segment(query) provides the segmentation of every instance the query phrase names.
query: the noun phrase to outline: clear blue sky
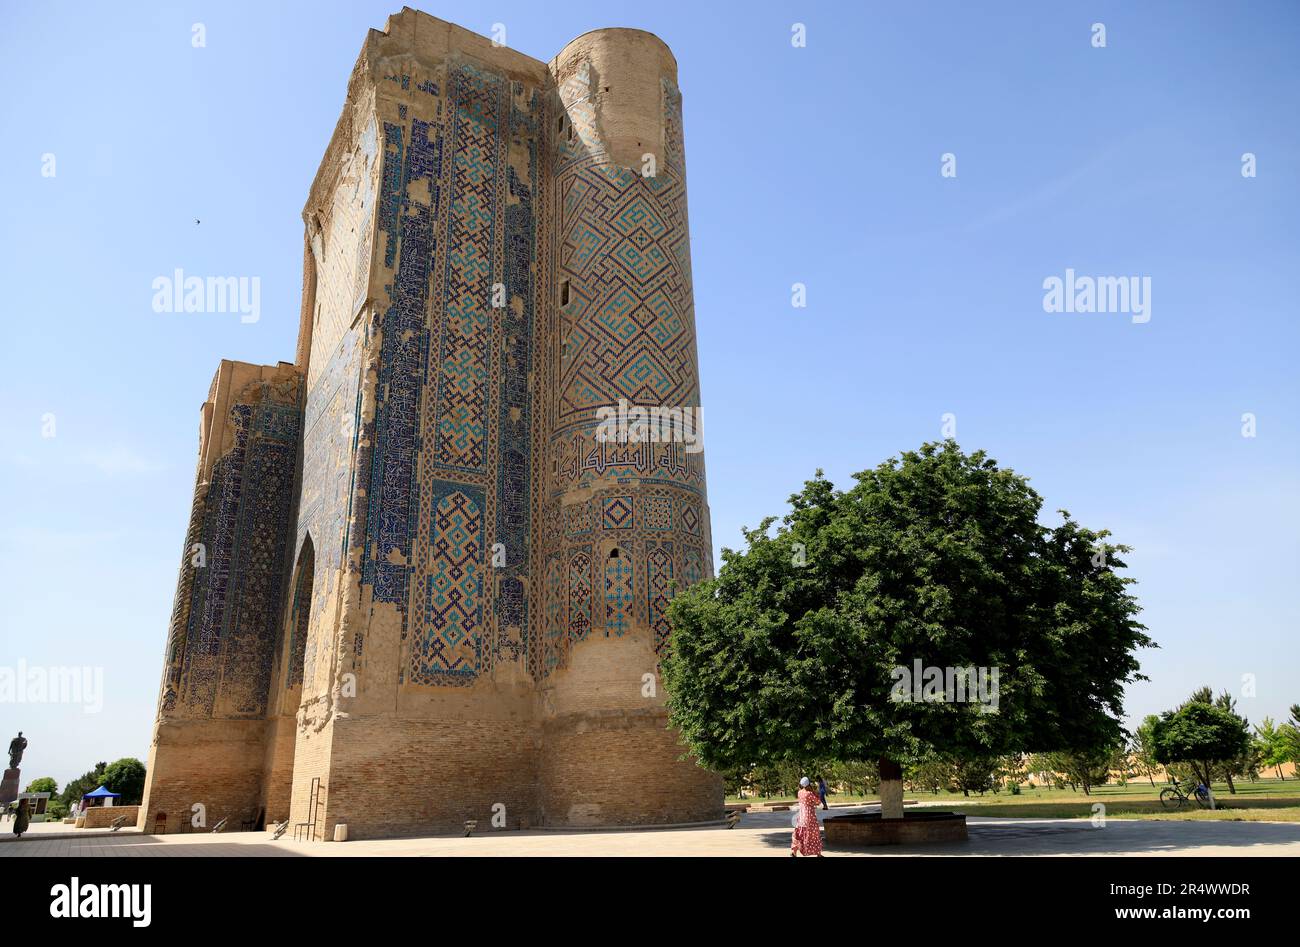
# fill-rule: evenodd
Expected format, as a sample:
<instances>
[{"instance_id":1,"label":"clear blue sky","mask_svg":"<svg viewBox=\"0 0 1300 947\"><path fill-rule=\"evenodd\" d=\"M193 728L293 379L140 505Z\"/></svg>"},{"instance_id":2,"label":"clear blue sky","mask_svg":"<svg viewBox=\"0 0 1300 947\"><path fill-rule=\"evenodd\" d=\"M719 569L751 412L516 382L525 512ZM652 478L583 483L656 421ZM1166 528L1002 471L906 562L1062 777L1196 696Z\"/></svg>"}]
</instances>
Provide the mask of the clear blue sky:
<instances>
[{"instance_id":1,"label":"clear blue sky","mask_svg":"<svg viewBox=\"0 0 1300 947\"><path fill-rule=\"evenodd\" d=\"M484 34L504 22L509 45L544 61L581 32L610 25L650 29L676 51L684 99L694 271L715 544L739 546L741 526L784 511L785 499L819 466L841 485L856 471L941 434L941 415L956 415L958 441L1028 475L1046 501L1136 547L1129 559L1150 632L1162 647L1141 656L1151 682L1130 688L1128 712L1136 717L1171 706L1200 684L1239 691L1243 674L1257 674L1257 697L1237 700L1253 723L1300 700L1296 592L1300 568L1300 385L1296 370L1300 131L1300 7L1293 3L1003 3L745 3L562 3L436 2L424 10ZM0 704L0 737L22 728L31 741L23 776L75 777L99 760L146 755L197 450L198 408L220 357L265 364L294 358L301 279L301 205L342 106L346 81L369 27L381 27L398 2L15 4L0 9L0 236L6 332L0 386L0 664L102 666L104 708ZM260 276L262 319L248 326L232 315L154 313L150 281L179 267L193 274ZM1044 313L1042 281L1069 268L1080 274L1151 276L1151 322L1138 326L1125 315ZM808 285L808 308L790 306L791 283ZM807 24L807 48L790 46L793 22ZM1257 154L1258 177L1242 178L1242 153ZM943 153L956 154L957 178L940 177ZM1240 436L1244 412L1257 415L1258 437ZM191 47L192 23L205 23L207 48ZM1107 48L1092 48L1092 23L1105 23ZM41 177L43 154L55 154L56 177ZM41 437L45 414L55 414L56 437Z\"/></svg>"}]
</instances>

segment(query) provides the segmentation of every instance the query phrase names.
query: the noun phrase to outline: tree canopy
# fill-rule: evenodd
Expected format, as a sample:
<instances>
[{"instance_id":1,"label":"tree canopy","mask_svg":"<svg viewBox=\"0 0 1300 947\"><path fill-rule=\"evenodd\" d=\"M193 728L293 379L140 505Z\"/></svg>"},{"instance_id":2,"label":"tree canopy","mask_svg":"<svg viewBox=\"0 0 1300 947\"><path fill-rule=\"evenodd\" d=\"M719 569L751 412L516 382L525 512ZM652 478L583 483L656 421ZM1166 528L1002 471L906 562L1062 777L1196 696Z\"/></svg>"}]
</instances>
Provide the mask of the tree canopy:
<instances>
[{"instance_id":1,"label":"tree canopy","mask_svg":"<svg viewBox=\"0 0 1300 947\"><path fill-rule=\"evenodd\" d=\"M40 777L31 781L28 786L26 792L33 793L48 792L52 794L57 794L57 781L52 777Z\"/></svg>"},{"instance_id":2,"label":"tree canopy","mask_svg":"<svg viewBox=\"0 0 1300 947\"><path fill-rule=\"evenodd\" d=\"M1120 740L1123 686L1142 677L1134 651L1153 644L1136 619L1139 609L1119 555L1128 547L1106 544L1107 531L1086 530L1065 513L1055 528L1038 523L1042 501L1023 476L948 441L924 445L856 475L854 487L840 491L819 472L790 498L790 514L744 531L744 551L725 550L718 576L678 593L669 610L674 632L663 666L672 722L703 764L719 769L781 759L920 761L934 754L977 757L1009 752L1110 747ZM994 702L908 699L897 690L899 668L911 670L918 663L929 669L995 668Z\"/></svg>"},{"instance_id":3,"label":"tree canopy","mask_svg":"<svg viewBox=\"0 0 1300 947\"><path fill-rule=\"evenodd\" d=\"M1250 732L1246 721L1235 713L1224 701L1213 703L1209 700L1209 689L1205 688L1176 710L1163 713L1154 727L1155 758L1162 764L1185 763L1191 766L1197 778L1208 786L1213 782L1216 772L1226 763L1245 755L1250 743Z\"/></svg>"},{"instance_id":4,"label":"tree canopy","mask_svg":"<svg viewBox=\"0 0 1300 947\"><path fill-rule=\"evenodd\" d=\"M78 804L85 793L92 791L102 784L112 791L121 794L117 804L126 805L138 804L142 802L145 784L146 769L144 763L135 758L122 758L112 763L98 762L93 769L67 784L60 798L63 803L70 807Z\"/></svg>"},{"instance_id":5,"label":"tree canopy","mask_svg":"<svg viewBox=\"0 0 1300 947\"><path fill-rule=\"evenodd\" d=\"M119 793L121 797L119 804L124 805L138 804L142 802L145 785L146 769L144 764L136 758L121 758L108 766L104 771L103 782L111 791Z\"/></svg>"}]
</instances>

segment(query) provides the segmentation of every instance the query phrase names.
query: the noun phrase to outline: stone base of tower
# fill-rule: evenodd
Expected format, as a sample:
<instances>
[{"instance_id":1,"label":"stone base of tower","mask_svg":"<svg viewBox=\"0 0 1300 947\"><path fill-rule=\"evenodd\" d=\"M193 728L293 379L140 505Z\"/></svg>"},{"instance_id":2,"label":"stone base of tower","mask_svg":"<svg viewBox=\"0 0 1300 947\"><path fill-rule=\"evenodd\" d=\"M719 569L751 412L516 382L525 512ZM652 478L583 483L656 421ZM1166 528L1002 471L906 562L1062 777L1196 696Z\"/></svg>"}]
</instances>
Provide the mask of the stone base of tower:
<instances>
[{"instance_id":1,"label":"stone base of tower","mask_svg":"<svg viewBox=\"0 0 1300 947\"><path fill-rule=\"evenodd\" d=\"M369 716L340 716L333 721L328 780L324 780L323 803L318 809L316 839L333 839L335 824L347 823L349 839L423 836L463 831L466 820L476 820L479 832L536 827L539 821L536 785L537 726L526 719L435 719L378 714ZM308 821L311 772L306 766L295 778L295 823Z\"/></svg>"},{"instance_id":2,"label":"stone base of tower","mask_svg":"<svg viewBox=\"0 0 1300 947\"><path fill-rule=\"evenodd\" d=\"M137 826L145 832L209 831L225 818L229 829L237 832L245 821L256 820L262 802L267 720L194 719L160 721L156 726L148 757L146 786ZM196 826L193 820L201 813L201 823Z\"/></svg>"},{"instance_id":3,"label":"stone base of tower","mask_svg":"<svg viewBox=\"0 0 1300 947\"><path fill-rule=\"evenodd\" d=\"M718 820L723 816L724 798L722 779L687 757L675 731L667 728L667 714L661 707L638 710L576 712L551 719L544 728L544 750L540 772L544 824L548 826L602 826L672 824Z\"/></svg>"},{"instance_id":4,"label":"stone base of tower","mask_svg":"<svg viewBox=\"0 0 1300 947\"><path fill-rule=\"evenodd\" d=\"M290 818L292 790L296 744L296 721L293 716L281 715L270 719L267 723L263 769L263 792L261 806L264 812L264 824L268 826Z\"/></svg>"}]
</instances>

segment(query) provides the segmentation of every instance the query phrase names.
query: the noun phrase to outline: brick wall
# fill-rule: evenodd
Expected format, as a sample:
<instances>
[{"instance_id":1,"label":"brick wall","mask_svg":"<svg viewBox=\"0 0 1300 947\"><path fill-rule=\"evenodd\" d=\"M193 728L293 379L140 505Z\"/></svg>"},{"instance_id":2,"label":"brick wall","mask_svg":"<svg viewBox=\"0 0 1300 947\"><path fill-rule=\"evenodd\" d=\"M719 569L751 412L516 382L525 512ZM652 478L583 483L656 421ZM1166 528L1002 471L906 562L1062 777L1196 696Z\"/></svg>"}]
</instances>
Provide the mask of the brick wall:
<instances>
[{"instance_id":1,"label":"brick wall","mask_svg":"<svg viewBox=\"0 0 1300 947\"><path fill-rule=\"evenodd\" d=\"M123 806L102 807L98 806L87 809L83 828L108 828L118 818L125 816L128 821L123 825L132 825L138 823L138 817L141 807L133 805Z\"/></svg>"},{"instance_id":2,"label":"brick wall","mask_svg":"<svg viewBox=\"0 0 1300 947\"><path fill-rule=\"evenodd\" d=\"M211 720L163 720L156 729L147 764L148 777L138 825L142 830L153 832L159 812L167 814L166 832L174 832L194 815L194 804L202 804L208 829L226 817L230 829L237 829L242 821L255 818L262 798L267 721Z\"/></svg>"}]
</instances>

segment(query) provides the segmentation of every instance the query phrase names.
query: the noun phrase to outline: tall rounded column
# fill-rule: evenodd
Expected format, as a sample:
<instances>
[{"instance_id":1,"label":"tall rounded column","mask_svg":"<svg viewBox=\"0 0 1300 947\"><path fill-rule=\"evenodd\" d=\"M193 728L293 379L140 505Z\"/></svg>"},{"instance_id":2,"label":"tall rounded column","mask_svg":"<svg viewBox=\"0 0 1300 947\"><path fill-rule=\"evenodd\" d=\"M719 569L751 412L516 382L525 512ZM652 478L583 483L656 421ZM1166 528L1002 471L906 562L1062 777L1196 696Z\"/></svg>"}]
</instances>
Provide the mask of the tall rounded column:
<instances>
[{"instance_id":1,"label":"tall rounded column","mask_svg":"<svg viewBox=\"0 0 1300 947\"><path fill-rule=\"evenodd\" d=\"M711 573L679 90L675 58L660 39L641 30L607 29L585 34L567 45L550 65L557 89L551 135L552 370L547 401L553 422L548 445L546 611L541 697L544 706L543 805L548 822L560 824L691 821L721 815L721 789L716 777L678 758L683 750L667 727L657 662L671 635L665 611L675 589Z\"/></svg>"}]
</instances>

